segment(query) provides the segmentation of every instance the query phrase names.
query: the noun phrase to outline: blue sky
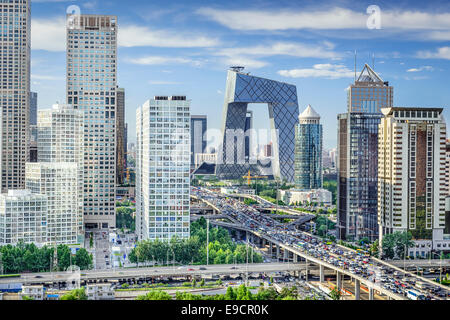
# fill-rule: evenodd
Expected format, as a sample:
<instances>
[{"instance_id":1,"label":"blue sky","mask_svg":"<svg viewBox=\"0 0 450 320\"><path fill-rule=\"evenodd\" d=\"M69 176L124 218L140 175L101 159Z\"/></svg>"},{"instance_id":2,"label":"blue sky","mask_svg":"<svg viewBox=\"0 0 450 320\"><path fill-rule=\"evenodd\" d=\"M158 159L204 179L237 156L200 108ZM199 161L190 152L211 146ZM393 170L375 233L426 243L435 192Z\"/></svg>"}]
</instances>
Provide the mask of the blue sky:
<instances>
[{"instance_id":1,"label":"blue sky","mask_svg":"<svg viewBox=\"0 0 450 320\"><path fill-rule=\"evenodd\" d=\"M126 89L126 120L129 124L129 141L135 141L135 109L154 95L185 95L192 100L192 114L207 114L209 128L220 128L227 68L232 65L244 65L250 74L296 84L301 112L309 103L321 114L324 127L324 147L331 148L336 146L336 115L346 111L346 89L353 80L354 51L357 50L357 71L361 71L365 62L372 64L372 55L375 55L375 69L383 79L394 86L394 106L445 107L444 116L449 119L448 104L450 100L450 1L248 1L230 2L206 0L202 1L86 0L81 1L47 0L32 0L32 90L39 92L38 105L40 109L48 108L57 101L65 102L65 14L69 5L79 5L82 14L117 14L119 23L118 84ZM371 4L380 7L381 29L369 29L366 23L369 15L366 11ZM256 128L268 128L267 109L264 105L250 105L251 110L262 109L255 120Z\"/></svg>"}]
</instances>

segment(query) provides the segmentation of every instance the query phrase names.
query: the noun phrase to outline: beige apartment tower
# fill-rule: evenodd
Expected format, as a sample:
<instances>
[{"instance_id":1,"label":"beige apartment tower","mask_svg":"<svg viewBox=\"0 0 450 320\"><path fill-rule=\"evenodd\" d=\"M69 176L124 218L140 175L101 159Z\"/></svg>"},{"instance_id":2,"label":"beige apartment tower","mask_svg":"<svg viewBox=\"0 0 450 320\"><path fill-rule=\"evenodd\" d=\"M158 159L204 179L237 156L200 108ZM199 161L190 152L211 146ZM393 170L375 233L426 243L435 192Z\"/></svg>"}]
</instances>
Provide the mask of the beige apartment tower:
<instances>
[{"instance_id":1,"label":"beige apartment tower","mask_svg":"<svg viewBox=\"0 0 450 320\"><path fill-rule=\"evenodd\" d=\"M378 177L378 217L380 242L384 235L398 231L410 231L416 246L408 249L409 255L424 257L432 250L447 250L450 246L450 235L445 235L445 200L447 192L445 176L446 134L446 125L442 113L443 108L413 108L394 107L382 109L383 117L379 126Z\"/></svg>"},{"instance_id":2,"label":"beige apartment tower","mask_svg":"<svg viewBox=\"0 0 450 320\"><path fill-rule=\"evenodd\" d=\"M0 147L1 192L5 193L10 189L20 189L24 188L25 164L28 158L29 132L30 84L30 5L30 0L0 1L0 14L2 18L0 25L3 31L0 35L1 48L0 53L1 68L0 77L0 106L1 110L0 119L0 130L1 134Z\"/></svg>"},{"instance_id":3,"label":"beige apartment tower","mask_svg":"<svg viewBox=\"0 0 450 320\"><path fill-rule=\"evenodd\" d=\"M115 194L116 172L116 116L117 66L117 17L102 15L69 15L67 27L67 103L83 112L84 122L84 161L83 206L84 224L86 229L109 229L115 227Z\"/></svg>"}]
</instances>

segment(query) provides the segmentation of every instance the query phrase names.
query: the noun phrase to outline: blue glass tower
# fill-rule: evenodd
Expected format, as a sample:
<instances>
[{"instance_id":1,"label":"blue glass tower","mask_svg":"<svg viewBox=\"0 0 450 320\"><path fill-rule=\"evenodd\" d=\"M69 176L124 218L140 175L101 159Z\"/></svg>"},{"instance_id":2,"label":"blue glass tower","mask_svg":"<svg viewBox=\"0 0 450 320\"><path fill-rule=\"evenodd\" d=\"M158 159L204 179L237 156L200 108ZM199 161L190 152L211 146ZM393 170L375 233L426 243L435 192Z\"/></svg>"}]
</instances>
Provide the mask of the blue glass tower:
<instances>
[{"instance_id":1,"label":"blue glass tower","mask_svg":"<svg viewBox=\"0 0 450 320\"><path fill-rule=\"evenodd\" d=\"M323 177L322 174L322 145L323 135L322 126L320 123L320 115L314 111L312 107L309 105L299 117L299 122L296 126L295 135L295 184L297 189L318 189L322 188Z\"/></svg>"}]
</instances>

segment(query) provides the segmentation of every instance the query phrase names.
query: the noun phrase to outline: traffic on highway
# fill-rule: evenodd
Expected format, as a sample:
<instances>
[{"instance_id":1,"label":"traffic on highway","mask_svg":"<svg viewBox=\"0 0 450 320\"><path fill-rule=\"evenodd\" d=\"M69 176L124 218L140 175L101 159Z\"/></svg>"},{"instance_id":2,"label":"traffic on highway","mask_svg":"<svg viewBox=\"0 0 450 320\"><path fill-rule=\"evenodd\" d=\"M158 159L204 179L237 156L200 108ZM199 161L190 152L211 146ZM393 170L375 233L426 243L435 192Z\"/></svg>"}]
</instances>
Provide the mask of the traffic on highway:
<instances>
[{"instance_id":1,"label":"traffic on highway","mask_svg":"<svg viewBox=\"0 0 450 320\"><path fill-rule=\"evenodd\" d=\"M361 277L380 286L389 291L412 300L440 300L450 298L450 292L438 285L434 285L421 281L421 278L409 273L397 271L393 266L380 262L361 250L355 251L338 245L330 241L325 241L320 238L305 232L297 230L294 226L281 223L267 215L262 214L252 207L230 197L215 193L207 189L192 187L190 194L216 207L222 214L226 214L230 220L256 232L260 233L286 245L291 246L307 255L328 263L336 267Z\"/></svg>"}]
</instances>

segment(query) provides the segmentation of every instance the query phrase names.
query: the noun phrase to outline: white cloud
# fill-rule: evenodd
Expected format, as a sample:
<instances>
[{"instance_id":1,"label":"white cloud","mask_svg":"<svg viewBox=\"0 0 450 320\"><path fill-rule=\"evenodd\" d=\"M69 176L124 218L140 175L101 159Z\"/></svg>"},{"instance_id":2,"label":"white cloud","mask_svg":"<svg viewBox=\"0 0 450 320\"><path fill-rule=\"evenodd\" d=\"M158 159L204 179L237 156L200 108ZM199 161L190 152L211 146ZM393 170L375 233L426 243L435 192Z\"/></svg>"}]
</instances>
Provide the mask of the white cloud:
<instances>
[{"instance_id":1,"label":"white cloud","mask_svg":"<svg viewBox=\"0 0 450 320\"><path fill-rule=\"evenodd\" d=\"M230 56L232 57L227 57L220 59L220 61L223 65L232 66L243 66L249 69L256 69L264 67L270 64L267 62L242 56Z\"/></svg>"},{"instance_id":2,"label":"white cloud","mask_svg":"<svg viewBox=\"0 0 450 320\"><path fill-rule=\"evenodd\" d=\"M355 11L344 8L335 7L331 9L325 10L298 11L285 9L280 11L268 10L225 10L209 8L200 8L197 13L215 21L229 28L237 30L278 30L301 29L335 30L346 29L367 29L366 23L369 16L365 11ZM381 29L418 30L448 30L450 27L450 13L431 13L416 11L394 10L381 10Z\"/></svg>"},{"instance_id":3,"label":"white cloud","mask_svg":"<svg viewBox=\"0 0 450 320\"><path fill-rule=\"evenodd\" d=\"M141 65L156 65L179 64L191 64L195 66L199 66L203 63L202 62L198 60L194 60L180 57L175 57L155 56L145 56L147 57L133 58L126 58L125 61L129 63Z\"/></svg>"},{"instance_id":4,"label":"white cloud","mask_svg":"<svg viewBox=\"0 0 450 320\"><path fill-rule=\"evenodd\" d=\"M354 72L348 68L343 65L323 64L316 64L311 68L299 69L283 70L277 71L281 76L295 78L325 78L329 79L350 78L354 78Z\"/></svg>"},{"instance_id":5,"label":"white cloud","mask_svg":"<svg viewBox=\"0 0 450 320\"><path fill-rule=\"evenodd\" d=\"M31 79L36 80L56 81L61 81L65 80L65 78L61 76L42 75L36 74L31 74Z\"/></svg>"},{"instance_id":6,"label":"white cloud","mask_svg":"<svg viewBox=\"0 0 450 320\"><path fill-rule=\"evenodd\" d=\"M156 80L152 80L148 82L150 83L148 84L155 85L172 85L181 84L180 82L164 81Z\"/></svg>"},{"instance_id":7,"label":"white cloud","mask_svg":"<svg viewBox=\"0 0 450 320\"><path fill-rule=\"evenodd\" d=\"M232 48L227 48L216 51L214 55L221 55L231 57L242 55L249 55L263 57L277 55L284 55L305 58L313 57L314 58L338 58L340 55L328 49L335 47L332 43L327 42L324 47L319 45L315 46L306 45L306 44L287 42L277 42L270 45L262 45L250 47Z\"/></svg>"},{"instance_id":8,"label":"white cloud","mask_svg":"<svg viewBox=\"0 0 450 320\"><path fill-rule=\"evenodd\" d=\"M219 40L215 38L212 38L191 33L160 30L151 29L147 27L132 25L124 26L119 27L118 42L119 46L128 47L150 46L153 47L176 47L180 48L185 47L213 47L219 45Z\"/></svg>"},{"instance_id":9,"label":"white cloud","mask_svg":"<svg viewBox=\"0 0 450 320\"><path fill-rule=\"evenodd\" d=\"M219 39L213 38L190 33L151 29L147 27L143 27L134 25L119 26L118 37L118 45L124 47L140 47L138 46L183 48L192 47L212 47L219 44ZM66 20L62 17L32 19L31 28L32 50L61 51L66 51Z\"/></svg>"},{"instance_id":10,"label":"white cloud","mask_svg":"<svg viewBox=\"0 0 450 320\"><path fill-rule=\"evenodd\" d=\"M429 66L421 66L423 67L416 68L412 68L407 70L407 72L414 72L429 71L433 71L434 69L433 67Z\"/></svg>"},{"instance_id":11,"label":"white cloud","mask_svg":"<svg viewBox=\"0 0 450 320\"><path fill-rule=\"evenodd\" d=\"M64 18L52 18L50 19L32 19L31 24L31 48L34 50L59 51L66 51L66 22Z\"/></svg>"},{"instance_id":12,"label":"white cloud","mask_svg":"<svg viewBox=\"0 0 450 320\"><path fill-rule=\"evenodd\" d=\"M450 47L446 46L447 47L443 47L436 49L438 50L434 52L428 51L420 51L417 53L417 57L419 58L428 59L443 59L450 60Z\"/></svg>"}]
</instances>

